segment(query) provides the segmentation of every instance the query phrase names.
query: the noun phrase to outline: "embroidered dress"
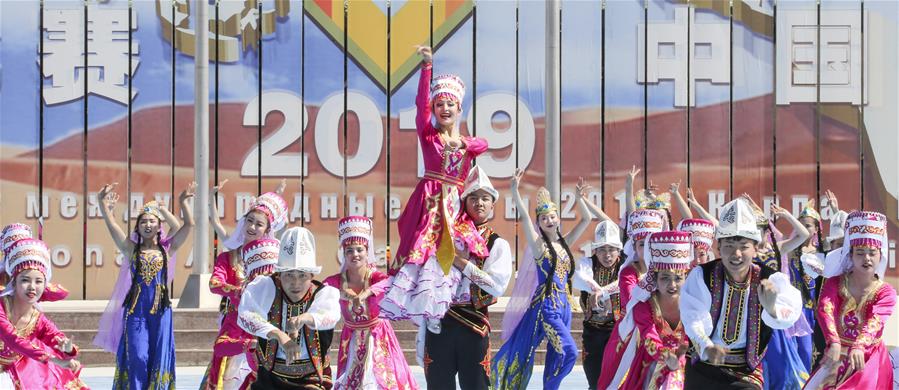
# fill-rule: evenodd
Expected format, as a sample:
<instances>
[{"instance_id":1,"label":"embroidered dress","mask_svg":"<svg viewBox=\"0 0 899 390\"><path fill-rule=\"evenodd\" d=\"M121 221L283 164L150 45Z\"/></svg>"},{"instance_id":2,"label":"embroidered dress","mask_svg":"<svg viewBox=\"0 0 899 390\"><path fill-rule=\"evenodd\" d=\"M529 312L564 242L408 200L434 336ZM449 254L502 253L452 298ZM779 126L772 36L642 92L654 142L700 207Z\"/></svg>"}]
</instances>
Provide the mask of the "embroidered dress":
<instances>
[{"instance_id":1,"label":"embroidered dress","mask_svg":"<svg viewBox=\"0 0 899 390\"><path fill-rule=\"evenodd\" d=\"M826 279L822 289L817 313L827 344L836 343L841 344L841 357L835 371L822 364L813 373L805 388L811 389L890 389L893 385L893 371L889 354L883 343L884 324L892 313L896 300L896 291L887 283L876 281L874 285L867 290L860 302L856 301L849 292L846 275ZM864 352L864 366L860 371L850 372L848 354L856 348Z\"/></svg>"},{"instance_id":2,"label":"embroidered dress","mask_svg":"<svg viewBox=\"0 0 899 390\"><path fill-rule=\"evenodd\" d=\"M633 331L631 331L627 334L622 335L620 328L620 320L614 324L611 335L602 352L602 365L596 389L605 389L613 382L617 370L622 359L626 354L631 355L635 352L633 346L629 346ZM623 318L627 312L627 303L631 301L631 297L635 288L640 288L638 285L642 277L633 265L628 265L621 268L618 281L620 298L619 301L619 318Z\"/></svg>"},{"instance_id":3,"label":"embroidered dress","mask_svg":"<svg viewBox=\"0 0 899 390\"><path fill-rule=\"evenodd\" d=\"M125 300L124 313L124 333L118 346L115 376L113 382L113 389L145 390L150 389L171 389L175 383L175 351L172 318L172 310L167 298L165 259L159 251L139 251L129 266L133 280L129 295Z\"/></svg>"},{"instance_id":4,"label":"embroidered dress","mask_svg":"<svg viewBox=\"0 0 899 390\"><path fill-rule=\"evenodd\" d=\"M403 390L419 388L405 360L404 354L389 320L379 318L379 304L389 283L388 276L380 272L373 272L370 277L370 289L372 293L363 306L354 312L351 301L340 300L341 312L344 323L340 338L337 367L337 378L334 383L334 389L361 389L365 390L388 389L399 389ZM341 275L337 274L326 279L323 283L341 289Z\"/></svg>"},{"instance_id":5,"label":"embroidered dress","mask_svg":"<svg viewBox=\"0 0 899 390\"><path fill-rule=\"evenodd\" d=\"M652 390L661 389L675 390L684 388L684 370L686 359L682 357L680 361L680 368L676 370L669 370L662 357L662 352L676 352L689 346L687 336L680 321L673 330L668 322L663 318L655 296L650 301L638 303L633 309L634 322L637 329L633 336L637 346L636 354L631 362L619 362L619 364L630 364L626 379L620 388L637 390L642 389Z\"/></svg>"},{"instance_id":6,"label":"embroidered dress","mask_svg":"<svg viewBox=\"0 0 899 390\"><path fill-rule=\"evenodd\" d=\"M398 221L398 228L401 239L391 271L394 278L393 283L381 304L381 314L391 320L412 319L418 322L422 319L441 319L448 308L459 277L449 277L452 262L457 249L469 251L473 256L483 258L488 256L486 244L468 215L463 212L459 194L475 157L487 150L487 142L480 138L462 137L465 148L453 148L444 142L437 130L431 123L430 83L432 70L430 63L422 65L416 104L417 108L416 125L425 168L424 178L419 181L408 201Z\"/></svg>"},{"instance_id":7,"label":"embroidered dress","mask_svg":"<svg viewBox=\"0 0 899 390\"><path fill-rule=\"evenodd\" d=\"M205 379L206 389L218 389L233 388L246 389L253 382L256 365L251 348L255 341L255 336L249 334L242 330L237 323L237 309L245 279L244 266L240 259L240 249L220 253L216 260L210 280L210 291L223 297L220 309L222 316L219 334L213 347L213 358Z\"/></svg>"},{"instance_id":8,"label":"embroidered dress","mask_svg":"<svg viewBox=\"0 0 899 390\"><path fill-rule=\"evenodd\" d=\"M77 356L79 350L74 345L72 352L67 354L55 349L61 339L66 337L42 312L35 310L27 325L17 330L8 319L5 299L4 304L0 305L0 342L0 388L14 388L18 390L35 389L89 389L80 379L79 373L60 367L48 361L51 357L66 359Z\"/></svg>"},{"instance_id":9,"label":"embroidered dress","mask_svg":"<svg viewBox=\"0 0 899 390\"><path fill-rule=\"evenodd\" d=\"M559 258L553 274L553 260L547 248L540 258L532 260L537 262L538 269L537 274L538 287L533 296L530 306L507 341L500 349L493 359L491 368L494 389L523 389L527 387L533 368L536 350L546 337L547 343L543 388L553 390L559 388L561 382L571 371L576 361L578 352L576 344L570 333L571 309L567 292L569 271L573 265L571 260L564 251L559 252Z\"/></svg>"}]
</instances>

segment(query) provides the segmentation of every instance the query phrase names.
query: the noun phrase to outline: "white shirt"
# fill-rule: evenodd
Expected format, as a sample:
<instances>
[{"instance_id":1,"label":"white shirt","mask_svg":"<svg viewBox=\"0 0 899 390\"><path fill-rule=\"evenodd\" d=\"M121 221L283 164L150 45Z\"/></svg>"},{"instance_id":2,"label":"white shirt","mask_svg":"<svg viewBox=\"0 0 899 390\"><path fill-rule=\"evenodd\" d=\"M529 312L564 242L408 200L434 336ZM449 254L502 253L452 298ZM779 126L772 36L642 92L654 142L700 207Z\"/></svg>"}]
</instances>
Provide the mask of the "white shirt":
<instances>
[{"instance_id":1,"label":"white shirt","mask_svg":"<svg viewBox=\"0 0 899 390\"><path fill-rule=\"evenodd\" d=\"M452 303L471 303L470 286L472 282L489 294L495 297L502 297L513 274L512 253L509 243L505 239L497 237L481 270L470 260L461 273L464 278L459 275L460 271L456 267L452 267L453 278L462 278L454 293Z\"/></svg>"},{"instance_id":2,"label":"white shirt","mask_svg":"<svg viewBox=\"0 0 899 390\"><path fill-rule=\"evenodd\" d=\"M711 293L704 281L704 275L702 267L695 267L689 274L680 294L679 306L684 329L690 340L699 348L701 360L707 360L706 350L714 344L731 349L745 348L746 342L747 320L748 315L743 315L738 338L732 343L728 344L724 342L722 336L724 319L728 314L722 309L720 315L716 320L719 326L715 329L712 319L712 300ZM788 276L777 271L768 278L774 285L778 292L775 304L776 317L771 316L766 310L762 309L761 319L765 324L773 329L785 329L791 327L801 314L802 301L800 292L790 284ZM749 294L745 294L741 309L746 313L748 312ZM723 289L727 292L728 286L726 280ZM757 294L757 290L750 292ZM715 334L711 335L714 328Z\"/></svg>"},{"instance_id":3,"label":"white shirt","mask_svg":"<svg viewBox=\"0 0 899 390\"><path fill-rule=\"evenodd\" d=\"M258 276L244 289L238 310L238 325L247 332L261 338L267 338L269 333L277 328L268 322L268 314L274 301L276 290L274 282L270 276ZM313 319L312 328L316 330L332 330L340 319L339 292L335 287L325 285L313 296L313 301L307 311ZM299 337L301 354L300 359L309 359L308 351L305 345L305 337ZM282 321L280 329L287 329L288 315L282 315ZM279 348L277 354L277 358L286 359L283 351ZM286 314L287 305L282 305L282 314Z\"/></svg>"},{"instance_id":4,"label":"white shirt","mask_svg":"<svg viewBox=\"0 0 899 390\"><path fill-rule=\"evenodd\" d=\"M591 257L584 257L578 260L572 280L572 287L579 290L595 295L600 295L603 301L610 299L610 296L619 292L618 283L617 279L606 286L601 286L594 280L593 265L593 261Z\"/></svg>"}]
</instances>

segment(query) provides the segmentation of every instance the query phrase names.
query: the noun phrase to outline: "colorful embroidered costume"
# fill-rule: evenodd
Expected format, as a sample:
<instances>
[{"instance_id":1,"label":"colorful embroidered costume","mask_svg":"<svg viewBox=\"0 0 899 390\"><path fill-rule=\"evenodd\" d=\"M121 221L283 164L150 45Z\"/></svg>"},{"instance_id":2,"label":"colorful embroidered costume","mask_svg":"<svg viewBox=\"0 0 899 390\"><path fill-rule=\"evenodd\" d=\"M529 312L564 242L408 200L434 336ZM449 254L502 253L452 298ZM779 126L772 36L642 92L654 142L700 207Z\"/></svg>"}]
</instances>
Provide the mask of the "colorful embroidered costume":
<instances>
[{"instance_id":1,"label":"colorful embroidered costume","mask_svg":"<svg viewBox=\"0 0 899 390\"><path fill-rule=\"evenodd\" d=\"M475 158L487 149L487 142L481 138L461 137L464 147L454 148L447 144L431 122L431 103L439 96L449 96L461 104L464 87L456 76L437 76L434 80L433 89L429 87L433 65L426 63L422 65L416 101L417 110L416 123L425 169L424 177L414 189L398 221L398 228L401 239L390 273L394 278L393 284L381 304L381 315L393 320L412 319L419 323L423 320L442 318L451 303L452 294L460 280L448 277L457 248L471 252L475 257L486 258L488 254L486 244L469 217L462 210L459 193Z\"/></svg>"}]
</instances>

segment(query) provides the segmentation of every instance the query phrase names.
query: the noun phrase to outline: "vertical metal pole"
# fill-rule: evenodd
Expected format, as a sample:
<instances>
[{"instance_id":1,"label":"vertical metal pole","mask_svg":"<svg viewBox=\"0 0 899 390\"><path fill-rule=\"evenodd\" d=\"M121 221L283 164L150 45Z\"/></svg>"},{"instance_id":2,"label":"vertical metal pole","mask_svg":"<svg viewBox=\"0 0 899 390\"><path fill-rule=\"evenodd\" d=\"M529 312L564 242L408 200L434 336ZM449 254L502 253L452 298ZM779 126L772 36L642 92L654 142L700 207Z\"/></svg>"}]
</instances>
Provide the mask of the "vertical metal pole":
<instances>
[{"instance_id":1,"label":"vertical metal pole","mask_svg":"<svg viewBox=\"0 0 899 390\"><path fill-rule=\"evenodd\" d=\"M560 63L560 38L559 34L560 28L559 14L561 5L559 0L547 0L546 5L545 58L546 75L545 86L545 148L546 164L545 185L554 200L558 201L560 197L560 151L560 109L559 105L560 93L560 77L559 73Z\"/></svg>"},{"instance_id":2,"label":"vertical metal pole","mask_svg":"<svg viewBox=\"0 0 899 390\"><path fill-rule=\"evenodd\" d=\"M194 204L195 225L192 274L203 274L208 272L209 257L208 250L210 246L209 239L209 215L208 211L209 193L209 100L208 96L209 84L208 74L209 70L209 44L207 23L208 23L208 1L195 1L196 26L195 57L195 81L194 86L195 94L194 121L195 135L194 164L195 180L198 184Z\"/></svg>"}]
</instances>

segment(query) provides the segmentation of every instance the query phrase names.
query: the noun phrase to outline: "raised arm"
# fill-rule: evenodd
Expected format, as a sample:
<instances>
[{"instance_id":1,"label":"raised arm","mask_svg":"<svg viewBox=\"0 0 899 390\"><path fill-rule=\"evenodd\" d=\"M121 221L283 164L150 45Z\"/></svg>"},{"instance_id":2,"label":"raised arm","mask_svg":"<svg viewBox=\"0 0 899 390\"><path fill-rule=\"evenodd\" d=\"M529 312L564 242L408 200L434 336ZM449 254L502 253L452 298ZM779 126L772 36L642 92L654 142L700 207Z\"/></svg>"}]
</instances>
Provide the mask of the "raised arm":
<instances>
[{"instance_id":1,"label":"raised arm","mask_svg":"<svg viewBox=\"0 0 899 390\"><path fill-rule=\"evenodd\" d=\"M431 115L430 98L430 87L432 72L432 51L430 47L424 46L419 46L416 52L423 57L417 94L416 99L417 112L416 119L416 125L419 136L424 135L430 130L432 130L432 126L430 126Z\"/></svg>"},{"instance_id":2,"label":"raised arm","mask_svg":"<svg viewBox=\"0 0 899 390\"><path fill-rule=\"evenodd\" d=\"M611 218L597 205L588 199L587 195L592 187L588 184L584 183L583 190L583 198L588 210L591 212L592 216L598 218L600 222L605 221L611 221Z\"/></svg>"},{"instance_id":3,"label":"raised arm","mask_svg":"<svg viewBox=\"0 0 899 390\"><path fill-rule=\"evenodd\" d=\"M186 240L194 224L192 209L189 204L189 199L193 197L196 189L196 183L192 182L187 187L179 196L179 201L184 217L184 222L181 227L171 238L171 251L177 251Z\"/></svg>"},{"instance_id":4,"label":"raised arm","mask_svg":"<svg viewBox=\"0 0 899 390\"><path fill-rule=\"evenodd\" d=\"M636 207L634 191L634 182L635 178L640 171L636 166L632 166L632 169L627 173L626 177L625 186L626 212L625 216L627 217L636 210Z\"/></svg>"},{"instance_id":5,"label":"raised arm","mask_svg":"<svg viewBox=\"0 0 899 390\"><path fill-rule=\"evenodd\" d=\"M213 186L210 192L209 205L210 222L215 232L221 241L226 241L229 237L226 229L222 224L218 216L217 201L219 193L228 180L224 179L218 186Z\"/></svg>"},{"instance_id":6,"label":"raised arm","mask_svg":"<svg viewBox=\"0 0 899 390\"><path fill-rule=\"evenodd\" d=\"M694 217L686 201L681 195L679 191L680 182L672 183L669 187L669 191L681 215L681 219L689 219Z\"/></svg>"},{"instance_id":7,"label":"raised arm","mask_svg":"<svg viewBox=\"0 0 899 390\"><path fill-rule=\"evenodd\" d=\"M698 202L691 188L687 188L686 192L687 196L687 202L691 208L697 212L701 218L705 219L712 222L716 227L718 224L718 220L705 209L700 202Z\"/></svg>"},{"instance_id":8,"label":"raised arm","mask_svg":"<svg viewBox=\"0 0 899 390\"><path fill-rule=\"evenodd\" d=\"M534 222L531 218L528 212L527 207L524 203L520 195L519 188L521 179L523 175L524 171L519 168L517 168L511 180L511 190L514 202L518 212L518 218L521 223L521 227L526 239L527 244L535 254L542 253L542 249L539 243L538 234L535 229Z\"/></svg>"},{"instance_id":9,"label":"raised arm","mask_svg":"<svg viewBox=\"0 0 899 390\"><path fill-rule=\"evenodd\" d=\"M592 220L592 215L586 204L586 190L588 187L583 177L580 177L576 190L577 203L580 210L580 218L578 224L564 237L566 242L573 243L580 237L589 225Z\"/></svg>"},{"instance_id":10,"label":"raised arm","mask_svg":"<svg viewBox=\"0 0 899 390\"><path fill-rule=\"evenodd\" d=\"M129 240L127 235L115 221L114 216L115 205L119 199L119 195L114 190L118 183L111 183L103 186L98 193L98 199L101 204L100 211L109 232L117 248L123 253L132 253L134 244Z\"/></svg>"},{"instance_id":11,"label":"raised arm","mask_svg":"<svg viewBox=\"0 0 899 390\"><path fill-rule=\"evenodd\" d=\"M771 210L775 217L782 218L788 221L793 228L793 233L789 239L777 243L782 253L788 253L798 248L810 237L810 233L801 222L797 219L788 211L776 204L771 204Z\"/></svg>"}]
</instances>

